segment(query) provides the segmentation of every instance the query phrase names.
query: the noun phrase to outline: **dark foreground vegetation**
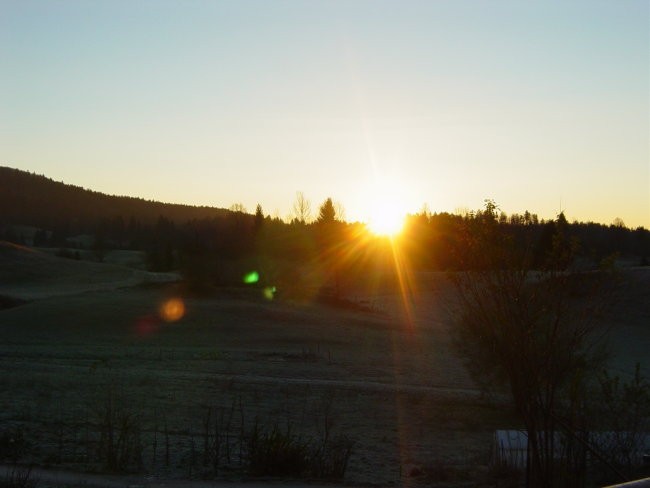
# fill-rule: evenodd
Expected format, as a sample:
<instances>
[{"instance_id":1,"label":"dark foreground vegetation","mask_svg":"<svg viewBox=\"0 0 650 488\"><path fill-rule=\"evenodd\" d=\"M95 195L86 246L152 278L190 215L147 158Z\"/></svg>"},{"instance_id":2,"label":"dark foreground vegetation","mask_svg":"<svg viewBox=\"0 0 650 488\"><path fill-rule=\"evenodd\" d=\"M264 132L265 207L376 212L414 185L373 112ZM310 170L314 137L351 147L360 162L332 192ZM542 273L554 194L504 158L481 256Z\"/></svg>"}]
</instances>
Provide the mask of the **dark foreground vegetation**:
<instances>
[{"instance_id":1,"label":"dark foreground vegetation","mask_svg":"<svg viewBox=\"0 0 650 488\"><path fill-rule=\"evenodd\" d=\"M229 407L207 406L195 409L197 418L190 420L187 430L177 428L177 420L171 419L163 410L156 410L153 416L139 406L132 405L135 396L128 396L114 384L107 384L105 393L99 394L81 411L75 411L74 415L60 411L42 427L50 432L37 433L20 424L7 427L0 431L0 461L18 467L21 462L34 461L46 446L36 445L37 440L53 434L55 443L42 460L46 465L71 464L86 470L114 473L169 472L180 469L185 477L213 478L217 476L291 478L337 481L343 480L354 443L345 434L334 435L327 411L317 412L320 431L309 437L293 431L296 427L287 417L286 422L263 423L260 418L247 419L241 394Z\"/></svg>"},{"instance_id":2,"label":"dark foreground vegetation","mask_svg":"<svg viewBox=\"0 0 650 488\"><path fill-rule=\"evenodd\" d=\"M475 378L489 390L500 384L507 387L526 431L526 487L572 487L608 481L627 481L648 472L643 456L650 447L650 383L640 375L639 363L633 379L623 385L606 373L607 332L617 324L601 320L607 309L629 292L616 274L612 261L604 261L599 271L576 267L578 243L562 213L553 225L549 249L541 256L510 229L501 227L495 205L490 200L474 222L465 247L466 271L452 275L459 298L458 321L454 330L458 347ZM611 418L622 420L614 428Z\"/></svg>"}]
</instances>

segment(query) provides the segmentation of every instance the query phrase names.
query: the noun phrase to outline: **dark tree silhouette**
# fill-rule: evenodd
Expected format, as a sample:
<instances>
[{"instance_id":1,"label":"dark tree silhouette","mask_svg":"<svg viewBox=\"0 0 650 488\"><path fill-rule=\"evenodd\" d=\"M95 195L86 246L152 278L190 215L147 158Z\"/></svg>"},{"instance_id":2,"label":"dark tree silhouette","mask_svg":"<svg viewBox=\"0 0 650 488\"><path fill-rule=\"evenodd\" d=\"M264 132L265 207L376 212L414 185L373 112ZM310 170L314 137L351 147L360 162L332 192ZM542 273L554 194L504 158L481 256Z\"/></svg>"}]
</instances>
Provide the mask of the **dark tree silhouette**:
<instances>
[{"instance_id":1,"label":"dark tree silhouette","mask_svg":"<svg viewBox=\"0 0 650 488\"><path fill-rule=\"evenodd\" d=\"M333 202L331 198L327 198L324 202L319 209L319 215L317 219L317 223L321 224L325 224L332 223L337 221L337 213Z\"/></svg>"},{"instance_id":2,"label":"dark tree silhouette","mask_svg":"<svg viewBox=\"0 0 650 488\"><path fill-rule=\"evenodd\" d=\"M277 260L310 265L316 256L329 255L333 264L340 260L344 249L351 249L355 237L354 226L344 222L343 209L329 197L318 209L316 223L309 226L311 206L302 193L298 193L293 207L293 225L288 225L279 219L264 218L260 210L253 216L240 204L233 205L231 210L168 204L129 197L111 196L54 181L45 177L0 166L0 239L42 246L67 248L73 245L92 249L92 237L101 242L106 251L117 248L149 252L157 270L181 266L181 260L192 254L199 254L215 261L249 258L261 252ZM534 268L546 268L560 227L568 245L576 238L580 241L581 261L596 267L599 262L615 253L629 261L647 265L650 257L650 232L642 227L632 230L620 224L608 226L591 222L576 223L545 221L530 213L505 215L489 200L489 208L476 213L454 214L425 212L408 220L402 242L403 250L419 269L462 270L473 264L461 258L469 240L477 237L487 216L496 222L496 234L509 235L519 245L533 244ZM33 227L33 231L25 233L24 227ZM355 260L354 253L348 254L349 259Z\"/></svg>"},{"instance_id":3,"label":"dark tree silhouette","mask_svg":"<svg viewBox=\"0 0 650 488\"><path fill-rule=\"evenodd\" d=\"M254 234L257 235L261 230L264 224L265 219L264 215L263 210L260 204L259 203L256 207L256 211L254 217L254 225L253 223L254 230Z\"/></svg>"}]
</instances>

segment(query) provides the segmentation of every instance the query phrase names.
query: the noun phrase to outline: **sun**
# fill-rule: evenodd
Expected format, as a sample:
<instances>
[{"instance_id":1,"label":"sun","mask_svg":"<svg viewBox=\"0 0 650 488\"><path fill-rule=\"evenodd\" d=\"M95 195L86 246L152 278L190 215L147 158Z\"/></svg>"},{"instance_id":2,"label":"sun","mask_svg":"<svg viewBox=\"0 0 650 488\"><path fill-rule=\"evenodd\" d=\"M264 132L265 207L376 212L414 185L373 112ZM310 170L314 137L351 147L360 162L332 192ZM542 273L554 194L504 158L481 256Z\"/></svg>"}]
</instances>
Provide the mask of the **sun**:
<instances>
[{"instance_id":1,"label":"sun","mask_svg":"<svg viewBox=\"0 0 650 488\"><path fill-rule=\"evenodd\" d=\"M396 185L389 185L386 181L381 184L376 182L373 186L367 189L364 196L364 201L367 229L372 233L378 236L393 237L397 236L403 229L407 212L405 206L405 199Z\"/></svg>"},{"instance_id":2,"label":"sun","mask_svg":"<svg viewBox=\"0 0 650 488\"><path fill-rule=\"evenodd\" d=\"M399 211L400 210L386 205L379 208L374 208L366 227L374 234L378 236L394 237L401 233L404 227L405 215Z\"/></svg>"}]
</instances>

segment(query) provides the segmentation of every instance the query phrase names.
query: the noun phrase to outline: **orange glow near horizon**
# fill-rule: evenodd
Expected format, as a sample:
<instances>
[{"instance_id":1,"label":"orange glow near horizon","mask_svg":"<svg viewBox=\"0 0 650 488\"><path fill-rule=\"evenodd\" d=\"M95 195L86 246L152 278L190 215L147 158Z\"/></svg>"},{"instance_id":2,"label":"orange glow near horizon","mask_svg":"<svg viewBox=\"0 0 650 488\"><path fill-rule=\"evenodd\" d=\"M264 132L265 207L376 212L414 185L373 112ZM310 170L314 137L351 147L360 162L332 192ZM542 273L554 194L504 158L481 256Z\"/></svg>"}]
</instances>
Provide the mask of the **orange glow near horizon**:
<instances>
[{"instance_id":1,"label":"orange glow near horizon","mask_svg":"<svg viewBox=\"0 0 650 488\"><path fill-rule=\"evenodd\" d=\"M403 217L395 234L377 233L366 224L364 231L360 228L349 236L351 245L342 244L333 249L328 257L329 269L334 269L339 265L352 262L357 262L363 267L374 260L381 270L382 262L392 270L395 281L397 295L399 299L401 314L405 324L411 331L415 326L413 315L413 301L415 289L415 282L413 278L413 270L404 243L399 234L405 225L406 217ZM372 272L366 277L372 282Z\"/></svg>"}]
</instances>

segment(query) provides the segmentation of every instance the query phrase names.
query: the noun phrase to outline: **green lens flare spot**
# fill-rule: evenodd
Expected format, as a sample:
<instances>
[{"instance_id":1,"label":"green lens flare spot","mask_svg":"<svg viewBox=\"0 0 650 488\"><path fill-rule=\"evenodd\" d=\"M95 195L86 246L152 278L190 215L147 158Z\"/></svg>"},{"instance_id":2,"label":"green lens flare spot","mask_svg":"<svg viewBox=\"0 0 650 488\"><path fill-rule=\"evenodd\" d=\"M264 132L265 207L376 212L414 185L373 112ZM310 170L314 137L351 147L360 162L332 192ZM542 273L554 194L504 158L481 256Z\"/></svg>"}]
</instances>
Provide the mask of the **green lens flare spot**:
<instances>
[{"instance_id":1,"label":"green lens flare spot","mask_svg":"<svg viewBox=\"0 0 650 488\"><path fill-rule=\"evenodd\" d=\"M243 282L246 284L250 284L257 283L259 280L259 274L256 270L246 274L243 278Z\"/></svg>"},{"instance_id":2,"label":"green lens flare spot","mask_svg":"<svg viewBox=\"0 0 650 488\"><path fill-rule=\"evenodd\" d=\"M272 287L268 287L264 288L263 293L264 297L268 300L273 300L274 296L276 292L276 288L277 287L273 286Z\"/></svg>"}]
</instances>

